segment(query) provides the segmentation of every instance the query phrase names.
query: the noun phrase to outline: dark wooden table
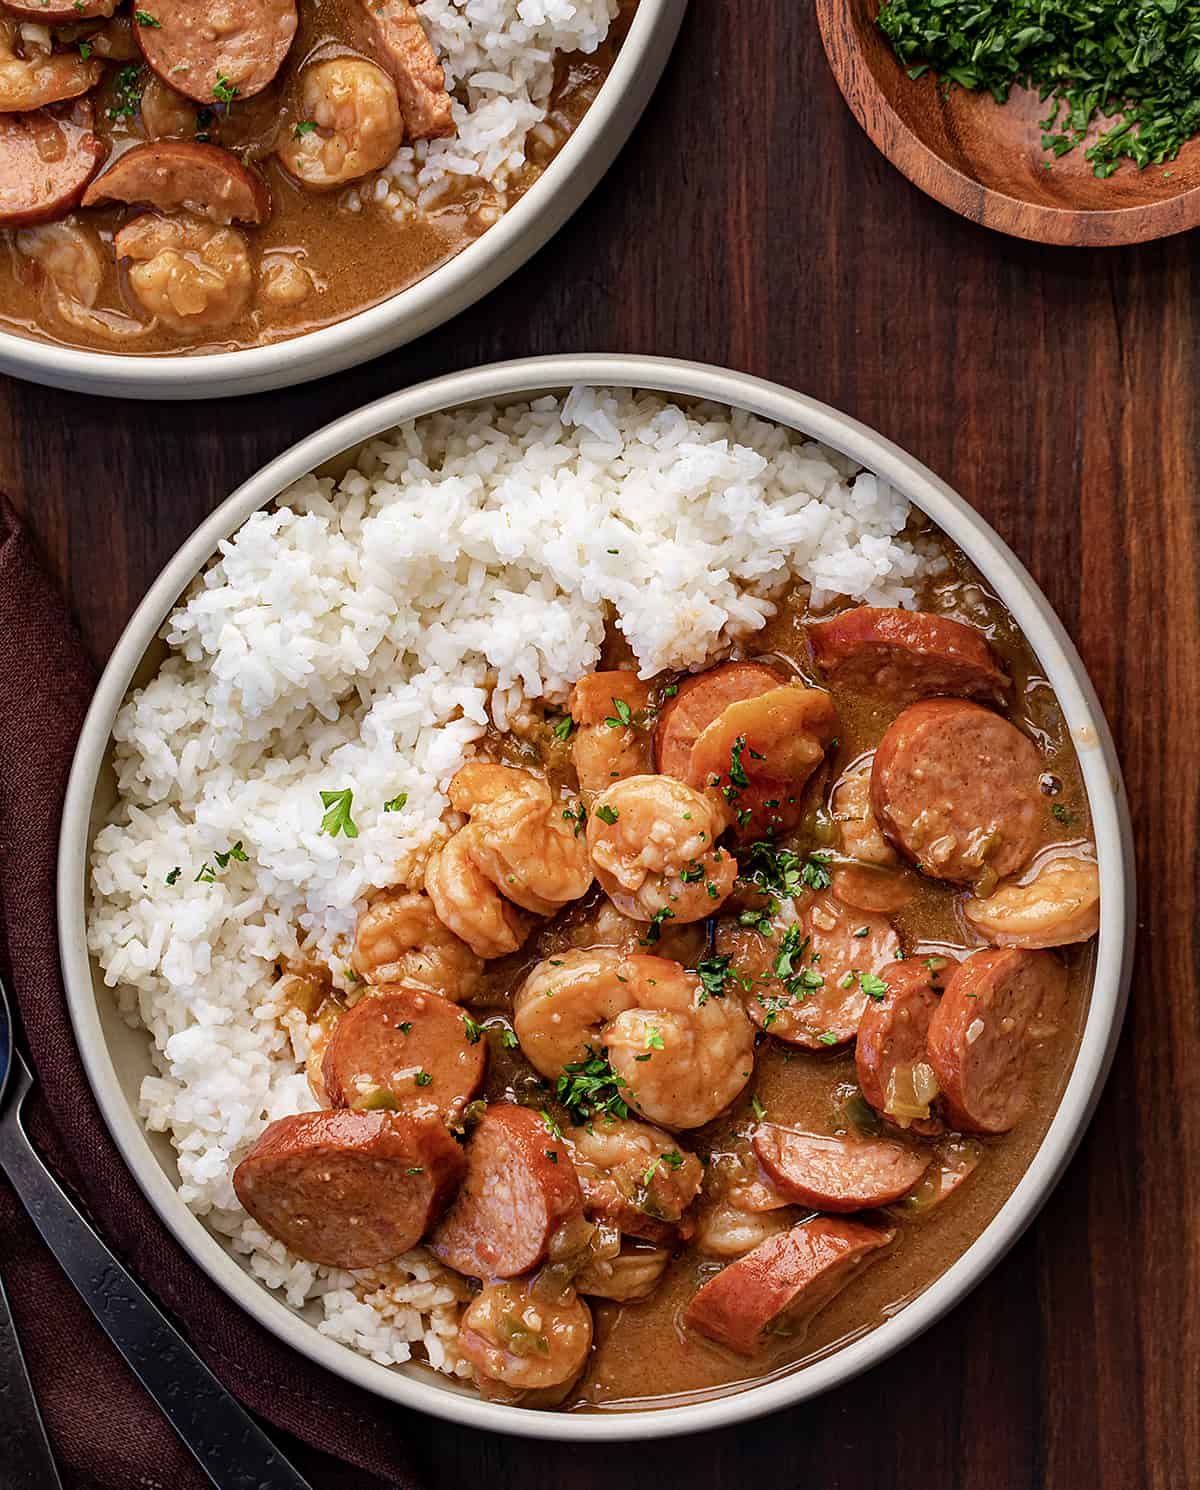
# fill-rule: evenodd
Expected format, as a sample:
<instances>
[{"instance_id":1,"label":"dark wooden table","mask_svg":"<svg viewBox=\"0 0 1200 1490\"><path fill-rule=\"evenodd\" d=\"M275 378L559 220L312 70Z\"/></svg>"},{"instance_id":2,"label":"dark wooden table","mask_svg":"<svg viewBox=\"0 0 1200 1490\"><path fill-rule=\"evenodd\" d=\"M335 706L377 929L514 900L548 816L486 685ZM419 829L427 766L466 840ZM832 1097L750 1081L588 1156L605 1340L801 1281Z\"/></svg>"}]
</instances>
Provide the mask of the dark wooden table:
<instances>
[{"instance_id":1,"label":"dark wooden table","mask_svg":"<svg viewBox=\"0 0 1200 1490\"><path fill-rule=\"evenodd\" d=\"M552 245L490 298L415 346L326 383L227 403L123 405L0 380L0 485L16 499L100 663L163 561L232 487L309 430L371 398L431 375L516 355L585 350L672 354L725 364L784 382L857 416L929 463L985 515L1032 570L1080 648L1117 737L1132 805L1140 871L1139 952L1127 1029L1090 1134L1042 1216L994 1273L934 1332L857 1382L789 1414L700 1438L596 1450L524 1444L435 1423L420 1425L419 1449L435 1490L571 1485L572 1490L812 1486L830 1490L1101 1490L1169 1490L1200 1485L1200 968L1193 928L1200 857L1200 481L1195 387L1200 365L1200 273L1191 237L1133 250L1053 251L989 235L924 198L880 159L845 109L827 71L809 6L776 0L694 0L677 53L639 131L599 189Z\"/></svg>"}]
</instances>

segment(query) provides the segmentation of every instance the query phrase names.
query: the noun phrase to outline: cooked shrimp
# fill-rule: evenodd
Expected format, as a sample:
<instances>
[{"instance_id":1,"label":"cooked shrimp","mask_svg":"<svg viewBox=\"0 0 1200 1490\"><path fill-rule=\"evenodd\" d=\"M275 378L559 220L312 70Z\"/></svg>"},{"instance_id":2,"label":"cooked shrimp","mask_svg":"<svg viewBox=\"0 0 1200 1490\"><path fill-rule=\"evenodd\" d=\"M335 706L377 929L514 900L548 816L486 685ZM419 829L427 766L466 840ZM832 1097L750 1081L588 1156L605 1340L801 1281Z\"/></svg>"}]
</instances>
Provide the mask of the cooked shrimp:
<instances>
[{"instance_id":1,"label":"cooked shrimp","mask_svg":"<svg viewBox=\"0 0 1200 1490\"><path fill-rule=\"evenodd\" d=\"M532 1295L527 1283L514 1281L488 1284L464 1312L460 1324L457 1347L483 1377L520 1391L539 1390L571 1383L583 1369L592 1341L592 1320L587 1306L572 1293L554 1304Z\"/></svg>"},{"instance_id":2,"label":"cooked shrimp","mask_svg":"<svg viewBox=\"0 0 1200 1490\"><path fill-rule=\"evenodd\" d=\"M128 276L130 286L143 306L171 330L184 331L222 328L236 319L246 307L253 289L253 273L246 238L235 228L218 226L189 214L168 217L144 213L119 230L113 242L117 257L133 261Z\"/></svg>"},{"instance_id":3,"label":"cooked shrimp","mask_svg":"<svg viewBox=\"0 0 1200 1490\"><path fill-rule=\"evenodd\" d=\"M149 328L131 317L96 306L105 271L99 243L93 231L74 219L69 218L59 222L44 224L18 231L15 238L17 251L40 265L45 275L42 299L47 311L74 326L118 341L144 335Z\"/></svg>"},{"instance_id":4,"label":"cooked shrimp","mask_svg":"<svg viewBox=\"0 0 1200 1490\"><path fill-rule=\"evenodd\" d=\"M78 49L54 51L49 31L41 27L21 24L12 20L0 20L0 112L27 112L86 93L101 79L104 65L99 61L84 59Z\"/></svg>"},{"instance_id":5,"label":"cooked shrimp","mask_svg":"<svg viewBox=\"0 0 1200 1490\"><path fill-rule=\"evenodd\" d=\"M700 1209L697 1218L696 1246L702 1251L721 1258L734 1258L745 1254L773 1235L788 1229L800 1219L803 1213L797 1206L762 1212L750 1212L739 1208L727 1199Z\"/></svg>"},{"instance_id":6,"label":"cooked shrimp","mask_svg":"<svg viewBox=\"0 0 1200 1490\"><path fill-rule=\"evenodd\" d=\"M56 295L90 309L98 297L105 274L98 241L93 233L76 220L68 219L20 230L16 235L16 246L21 255L39 263Z\"/></svg>"},{"instance_id":7,"label":"cooked shrimp","mask_svg":"<svg viewBox=\"0 0 1200 1490\"><path fill-rule=\"evenodd\" d=\"M579 1293L621 1302L645 1299L652 1293L662 1278L671 1257L670 1248L632 1241L623 1245L615 1257L591 1259L574 1277L574 1286Z\"/></svg>"},{"instance_id":8,"label":"cooked shrimp","mask_svg":"<svg viewBox=\"0 0 1200 1490\"><path fill-rule=\"evenodd\" d=\"M335 188L387 165L404 140L404 125L396 89L388 75L379 66L360 58L341 56L317 62L304 70L301 81L298 117L287 131L277 153L287 170L304 185L317 191Z\"/></svg>"},{"instance_id":9,"label":"cooked shrimp","mask_svg":"<svg viewBox=\"0 0 1200 1490\"><path fill-rule=\"evenodd\" d=\"M1098 930L1100 892L1098 867L1092 860L1063 856L1044 863L1028 883L1005 883L985 898L970 897L964 905L965 916L995 946L1013 946L1033 949L1055 947L1088 940Z\"/></svg>"},{"instance_id":10,"label":"cooked shrimp","mask_svg":"<svg viewBox=\"0 0 1200 1490\"><path fill-rule=\"evenodd\" d=\"M613 1070L623 1082L622 1095L645 1118L669 1128L694 1128L710 1120L733 1101L753 1072L754 1029L733 998L707 997L698 976L665 959L601 949L589 952L569 952L536 965L518 991L514 1005L514 1028L524 1054L543 1076L556 1077L591 1051L605 1050Z\"/></svg>"},{"instance_id":11,"label":"cooked shrimp","mask_svg":"<svg viewBox=\"0 0 1200 1490\"><path fill-rule=\"evenodd\" d=\"M502 897L494 885L480 871L473 859L474 829L469 825L455 834L431 856L425 871L425 887L438 917L447 929L462 940L478 956L485 959L501 957L517 950L529 934L533 924L518 908Z\"/></svg>"},{"instance_id":12,"label":"cooked shrimp","mask_svg":"<svg viewBox=\"0 0 1200 1490\"><path fill-rule=\"evenodd\" d=\"M700 1189L704 1168L694 1154L681 1149L672 1135L649 1124L607 1116L563 1133L583 1189L586 1210L591 1217L612 1224L625 1234L654 1241L664 1240L664 1229L677 1223Z\"/></svg>"},{"instance_id":13,"label":"cooked shrimp","mask_svg":"<svg viewBox=\"0 0 1200 1490\"><path fill-rule=\"evenodd\" d=\"M730 854L714 845L730 821L721 803L668 776L638 775L613 783L594 801L588 818L587 843L598 880L619 910L638 920L691 922L712 915L732 890L738 865Z\"/></svg>"},{"instance_id":14,"label":"cooked shrimp","mask_svg":"<svg viewBox=\"0 0 1200 1490\"><path fill-rule=\"evenodd\" d=\"M845 854L863 863L880 866L891 866L898 863L898 855L884 837L874 817L870 804L870 781L874 755L872 751L859 756L842 774L831 793L830 811L840 830L842 849Z\"/></svg>"},{"instance_id":15,"label":"cooked shrimp","mask_svg":"<svg viewBox=\"0 0 1200 1490\"><path fill-rule=\"evenodd\" d=\"M651 687L631 671L596 672L577 681L569 701L569 712L577 727L572 742L572 757L581 789L600 792L616 780L647 772L651 766L651 739L646 714Z\"/></svg>"},{"instance_id":16,"label":"cooked shrimp","mask_svg":"<svg viewBox=\"0 0 1200 1490\"><path fill-rule=\"evenodd\" d=\"M470 996L482 973L482 960L441 921L429 896L397 889L376 896L358 918L351 961L354 971L370 984L403 983L429 988L455 1002Z\"/></svg>"},{"instance_id":17,"label":"cooked shrimp","mask_svg":"<svg viewBox=\"0 0 1200 1490\"><path fill-rule=\"evenodd\" d=\"M580 898L591 886L593 874L577 808L555 798L547 782L525 770L475 761L461 768L448 785L452 806L470 817L470 854L477 867L507 899L536 914L548 916L567 903Z\"/></svg>"}]
</instances>

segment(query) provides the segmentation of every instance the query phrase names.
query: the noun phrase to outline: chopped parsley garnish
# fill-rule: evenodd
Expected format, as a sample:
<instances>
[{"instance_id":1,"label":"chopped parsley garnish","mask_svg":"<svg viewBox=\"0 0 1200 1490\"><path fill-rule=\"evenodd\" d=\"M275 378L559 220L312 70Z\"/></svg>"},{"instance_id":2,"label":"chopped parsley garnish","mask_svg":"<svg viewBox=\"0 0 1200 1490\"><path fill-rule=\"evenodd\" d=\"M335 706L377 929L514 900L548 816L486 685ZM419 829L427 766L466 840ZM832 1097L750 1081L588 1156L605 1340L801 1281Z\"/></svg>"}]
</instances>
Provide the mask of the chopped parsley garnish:
<instances>
[{"instance_id":1,"label":"chopped parsley garnish","mask_svg":"<svg viewBox=\"0 0 1200 1490\"><path fill-rule=\"evenodd\" d=\"M604 1114L620 1119L629 1117L628 1105L621 1093L628 1083L611 1068L605 1050L598 1054L590 1046L586 1048L586 1060L567 1064L556 1082L556 1095L566 1108L582 1121Z\"/></svg>"},{"instance_id":2,"label":"chopped parsley garnish","mask_svg":"<svg viewBox=\"0 0 1200 1490\"><path fill-rule=\"evenodd\" d=\"M412 1031L412 1023L408 1021L400 1023L399 1028L401 1033L406 1035Z\"/></svg>"},{"instance_id":3,"label":"chopped parsley garnish","mask_svg":"<svg viewBox=\"0 0 1200 1490\"><path fill-rule=\"evenodd\" d=\"M749 786L749 779L742 764L742 756L747 744L746 735L739 735L735 740L731 748L731 758L729 774L730 782L736 787L743 788Z\"/></svg>"},{"instance_id":4,"label":"chopped parsley garnish","mask_svg":"<svg viewBox=\"0 0 1200 1490\"><path fill-rule=\"evenodd\" d=\"M567 741L575 728L574 720L568 715L561 718L553 725L552 734L560 741Z\"/></svg>"},{"instance_id":5,"label":"chopped parsley garnish","mask_svg":"<svg viewBox=\"0 0 1200 1490\"><path fill-rule=\"evenodd\" d=\"M756 930L760 935L769 938L774 934L770 919L777 911L779 907L776 901L772 900L765 909L748 909L739 913L738 920L739 925Z\"/></svg>"},{"instance_id":6,"label":"chopped parsley garnish","mask_svg":"<svg viewBox=\"0 0 1200 1490\"><path fill-rule=\"evenodd\" d=\"M508 1028L503 1028L501 1034L501 1042L505 1049L514 1049L518 1047L519 1041L514 1031Z\"/></svg>"},{"instance_id":7,"label":"chopped parsley garnish","mask_svg":"<svg viewBox=\"0 0 1200 1490\"><path fill-rule=\"evenodd\" d=\"M832 879L827 866L833 857L829 851L814 851L808 857L801 871L801 882L805 887L819 891L830 887Z\"/></svg>"},{"instance_id":8,"label":"chopped parsley garnish","mask_svg":"<svg viewBox=\"0 0 1200 1490\"><path fill-rule=\"evenodd\" d=\"M863 993L876 1000L882 1000L888 992L888 986L884 979L872 974L860 972L858 976L859 985Z\"/></svg>"},{"instance_id":9,"label":"chopped parsley garnish","mask_svg":"<svg viewBox=\"0 0 1200 1490\"><path fill-rule=\"evenodd\" d=\"M91 57L93 49L91 43L85 40L81 40L78 44L78 48L81 59L87 60Z\"/></svg>"},{"instance_id":10,"label":"chopped parsley garnish","mask_svg":"<svg viewBox=\"0 0 1200 1490\"><path fill-rule=\"evenodd\" d=\"M182 871L180 866L176 866L165 876L165 883L169 886L173 886L179 880Z\"/></svg>"},{"instance_id":11,"label":"chopped parsley garnish","mask_svg":"<svg viewBox=\"0 0 1200 1490\"><path fill-rule=\"evenodd\" d=\"M656 1026L647 1025L644 1046L645 1053L634 1057L638 1063L649 1061L654 1050L664 1050L664 1042L660 1031Z\"/></svg>"},{"instance_id":12,"label":"chopped parsley garnish","mask_svg":"<svg viewBox=\"0 0 1200 1490\"><path fill-rule=\"evenodd\" d=\"M238 840L232 847L223 852L217 852L214 856L218 867L222 869L226 868L230 861L248 862L248 857L244 850L242 840Z\"/></svg>"},{"instance_id":13,"label":"chopped parsley garnish","mask_svg":"<svg viewBox=\"0 0 1200 1490\"><path fill-rule=\"evenodd\" d=\"M543 1108L538 1111L547 1129L555 1139L561 1140L562 1136L561 1128L557 1122L545 1108Z\"/></svg>"},{"instance_id":14,"label":"chopped parsley garnish","mask_svg":"<svg viewBox=\"0 0 1200 1490\"><path fill-rule=\"evenodd\" d=\"M826 1030L818 1038L821 1044L827 1046L833 1046L839 1044L839 1038L835 1031Z\"/></svg>"},{"instance_id":15,"label":"chopped parsley garnish","mask_svg":"<svg viewBox=\"0 0 1200 1490\"><path fill-rule=\"evenodd\" d=\"M213 96L216 101L229 106L239 94L240 90L231 80L222 73L218 72L213 88Z\"/></svg>"},{"instance_id":16,"label":"chopped parsley garnish","mask_svg":"<svg viewBox=\"0 0 1200 1490\"><path fill-rule=\"evenodd\" d=\"M557 1164L558 1160L558 1153L554 1150L544 1150L544 1156L551 1162Z\"/></svg>"},{"instance_id":17,"label":"chopped parsley garnish","mask_svg":"<svg viewBox=\"0 0 1200 1490\"><path fill-rule=\"evenodd\" d=\"M340 832L349 838L357 838L358 830L351 817L351 810L353 795L352 788L336 791L320 791L321 802L326 810L322 819L320 832L336 837Z\"/></svg>"},{"instance_id":18,"label":"chopped parsley garnish","mask_svg":"<svg viewBox=\"0 0 1200 1490\"><path fill-rule=\"evenodd\" d=\"M1066 806L1062 803L1057 802L1052 804L1051 809L1052 814L1057 821L1064 825L1070 824L1072 820L1072 815Z\"/></svg>"},{"instance_id":19,"label":"chopped parsley garnish","mask_svg":"<svg viewBox=\"0 0 1200 1490\"><path fill-rule=\"evenodd\" d=\"M619 816L619 812L607 804L603 804L595 810L595 815L603 822L609 825L615 824Z\"/></svg>"},{"instance_id":20,"label":"chopped parsley garnish","mask_svg":"<svg viewBox=\"0 0 1200 1490\"><path fill-rule=\"evenodd\" d=\"M642 1184L648 1186L664 1163L671 1169L679 1169L683 1163L683 1157L678 1151L667 1151L654 1158L642 1177Z\"/></svg>"},{"instance_id":21,"label":"chopped parsley garnish","mask_svg":"<svg viewBox=\"0 0 1200 1490\"><path fill-rule=\"evenodd\" d=\"M640 940L640 945L650 945L656 943L660 940L662 926L665 921L676 918L674 913L669 907L664 907L655 912L647 928L646 936Z\"/></svg>"},{"instance_id":22,"label":"chopped parsley garnish","mask_svg":"<svg viewBox=\"0 0 1200 1490\"><path fill-rule=\"evenodd\" d=\"M401 811L406 805L408 800L407 793L402 792L395 797L387 801L383 805L383 811L386 813L392 813Z\"/></svg>"},{"instance_id":23,"label":"chopped parsley garnish","mask_svg":"<svg viewBox=\"0 0 1200 1490\"><path fill-rule=\"evenodd\" d=\"M675 697L679 693L679 688L677 684L672 684L663 689L664 697L669 698Z\"/></svg>"},{"instance_id":24,"label":"chopped parsley garnish","mask_svg":"<svg viewBox=\"0 0 1200 1490\"><path fill-rule=\"evenodd\" d=\"M483 1027L464 1012L463 1017L464 1029L468 1042L472 1044L478 1044L483 1034Z\"/></svg>"},{"instance_id":25,"label":"chopped parsley garnish","mask_svg":"<svg viewBox=\"0 0 1200 1490\"><path fill-rule=\"evenodd\" d=\"M704 878L704 866L697 861L692 861L679 871L679 877L682 883L686 884L698 882Z\"/></svg>"},{"instance_id":26,"label":"chopped parsley garnish","mask_svg":"<svg viewBox=\"0 0 1200 1490\"><path fill-rule=\"evenodd\" d=\"M411 1176L415 1176L423 1173L424 1171L423 1166L411 1166L406 1169L405 1174Z\"/></svg>"},{"instance_id":27,"label":"chopped parsley garnish","mask_svg":"<svg viewBox=\"0 0 1200 1490\"><path fill-rule=\"evenodd\" d=\"M610 728L617 728L628 726L632 723L632 711L626 701L613 697L611 701L613 705L615 717L611 716L607 717L604 722Z\"/></svg>"},{"instance_id":28,"label":"chopped parsley garnish","mask_svg":"<svg viewBox=\"0 0 1200 1490\"><path fill-rule=\"evenodd\" d=\"M1059 157L1081 146L1096 178L1109 177L1125 157L1141 168L1175 159L1183 143L1200 128L1200 92L1196 64L1200 19L1195 4L1165 0L971 0L889 0L879 11L878 23L911 78L933 69L944 87L990 92L997 103L1005 104L1014 85L1029 88L1050 104L1039 122L1042 148Z\"/></svg>"},{"instance_id":29,"label":"chopped parsley garnish","mask_svg":"<svg viewBox=\"0 0 1200 1490\"><path fill-rule=\"evenodd\" d=\"M782 939L773 967L774 976L781 979L792 977L797 971L795 963L805 955L810 945L810 938L801 936L800 927L793 925L787 929Z\"/></svg>"},{"instance_id":30,"label":"chopped parsley garnish","mask_svg":"<svg viewBox=\"0 0 1200 1490\"><path fill-rule=\"evenodd\" d=\"M141 68L135 64L129 64L121 68L117 74L113 87L113 102L108 109L108 117L112 120L134 118L139 111L141 97Z\"/></svg>"},{"instance_id":31,"label":"chopped parsley garnish","mask_svg":"<svg viewBox=\"0 0 1200 1490\"><path fill-rule=\"evenodd\" d=\"M739 854L740 879L750 882L763 891L784 898L794 898L802 887L800 856L789 850L780 848L767 840L753 842L746 851Z\"/></svg>"},{"instance_id":32,"label":"chopped parsley garnish","mask_svg":"<svg viewBox=\"0 0 1200 1490\"><path fill-rule=\"evenodd\" d=\"M149 28L161 28L161 22L147 11L137 8L134 12L134 20L138 26Z\"/></svg>"},{"instance_id":33,"label":"chopped parsley garnish","mask_svg":"<svg viewBox=\"0 0 1200 1490\"><path fill-rule=\"evenodd\" d=\"M415 1079L415 1084L419 1087L424 1087L433 1083L433 1075L423 1070L418 1070Z\"/></svg>"},{"instance_id":34,"label":"chopped parsley garnish","mask_svg":"<svg viewBox=\"0 0 1200 1490\"><path fill-rule=\"evenodd\" d=\"M298 139L316 131L318 128L316 121L310 120L301 120L296 122L293 128L293 137Z\"/></svg>"},{"instance_id":35,"label":"chopped parsley garnish","mask_svg":"<svg viewBox=\"0 0 1200 1490\"><path fill-rule=\"evenodd\" d=\"M866 925L858 928L852 933L855 938L860 939L866 938L869 934L870 928Z\"/></svg>"},{"instance_id":36,"label":"chopped parsley garnish","mask_svg":"<svg viewBox=\"0 0 1200 1490\"><path fill-rule=\"evenodd\" d=\"M205 862L195 877L194 882L199 882L210 883L214 882L216 877L213 868L209 863Z\"/></svg>"},{"instance_id":37,"label":"chopped parsley garnish","mask_svg":"<svg viewBox=\"0 0 1200 1490\"><path fill-rule=\"evenodd\" d=\"M755 1094L751 1099L752 1108L756 1119L762 1121L766 1115L766 1109Z\"/></svg>"},{"instance_id":38,"label":"chopped parsley garnish","mask_svg":"<svg viewBox=\"0 0 1200 1490\"><path fill-rule=\"evenodd\" d=\"M696 970L701 982L701 988L698 1000L699 1005L706 1003L709 997L723 997L726 990L726 983L731 973L731 959L729 955L715 955L704 959L697 963Z\"/></svg>"},{"instance_id":39,"label":"chopped parsley garnish","mask_svg":"<svg viewBox=\"0 0 1200 1490\"><path fill-rule=\"evenodd\" d=\"M582 802L578 801L573 808L564 809L562 813L563 819L574 823L573 836L578 837L586 825L587 817L586 810Z\"/></svg>"}]
</instances>

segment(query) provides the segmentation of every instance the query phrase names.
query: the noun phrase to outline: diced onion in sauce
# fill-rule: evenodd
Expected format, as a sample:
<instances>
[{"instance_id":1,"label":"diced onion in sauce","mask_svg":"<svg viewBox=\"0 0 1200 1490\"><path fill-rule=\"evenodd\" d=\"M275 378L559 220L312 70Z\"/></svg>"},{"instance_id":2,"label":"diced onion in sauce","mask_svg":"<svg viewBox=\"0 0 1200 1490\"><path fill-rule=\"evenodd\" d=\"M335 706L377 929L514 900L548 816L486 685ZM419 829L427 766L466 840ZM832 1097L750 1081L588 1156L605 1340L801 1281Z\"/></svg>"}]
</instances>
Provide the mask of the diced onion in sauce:
<instances>
[{"instance_id":1,"label":"diced onion in sauce","mask_svg":"<svg viewBox=\"0 0 1200 1490\"><path fill-rule=\"evenodd\" d=\"M939 1088L935 1075L927 1062L901 1063L892 1068L886 1091L884 1109L885 1113L901 1122L929 1118L931 1102L938 1096Z\"/></svg>"}]
</instances>

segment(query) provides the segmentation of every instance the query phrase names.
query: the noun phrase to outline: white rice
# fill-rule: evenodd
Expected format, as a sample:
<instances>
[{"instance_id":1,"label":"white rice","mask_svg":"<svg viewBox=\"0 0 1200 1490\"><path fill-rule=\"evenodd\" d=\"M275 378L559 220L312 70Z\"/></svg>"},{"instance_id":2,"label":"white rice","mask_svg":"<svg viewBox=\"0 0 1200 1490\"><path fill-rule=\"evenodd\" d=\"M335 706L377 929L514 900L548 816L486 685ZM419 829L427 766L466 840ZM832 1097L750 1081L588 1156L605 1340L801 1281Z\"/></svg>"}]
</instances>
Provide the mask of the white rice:
<instances>
[{"instance_id":1,"label":"white rice","mask_svg":"<svg viewBox=\"0 0 1200 1490\"><path fill-rule=\"evenodd\" d=\"M468 177L488 183L499 205L505 205L510 182L526 165L526 139L533 130L546 130L554 78L554 60L557 53L594 52L605 39L618 12L617 0L419 0L416 8L443 67L448 91L452 92L456 133L448 138L402 146L378 179L385 185L381 196L396 216L436 206L440 198ZM558 144L561 133L548 141ZM365 201L370 192L358 192Z\"/></svg>"},{"instance_id":2,"label":"white rice","mask_svg":"<svg viewBox=\"0 0 1200 1490\"><path fill-rule=\"evenodd\" d=\"M609 609L647 677L665 668L699 668L763 626L779 588L794 577L810 583L817 602L842 594L873 603L910 604L927 560L902 533L910 511L895 491L841 457L744 413L704 405L685 410L655 395L577 388L566 398L436 415L376 440L341 482L308 476L243 525L169 618L163 633L172 653L152 682L129 697L114 726L120 805L93 848L90 944L129 1019L151 1031L157 1074L143 1081L140 1110L149 1128L169 1133L178 1153L181 1197L240 1253L251 1272L295 1307L316 1304L322 1331L386 1364L407 1360L414 1344L440 1369L468 1374L454 1347L461 1283L420 1250L385 1268L351 1276L297 1260L240 1211L231 1184L232 1169L271 1120L315 1107L302 1070L310 1030L279 993L278 965L303 954L328 962L341 986L353 925L366 894L404 879L418 884L423 854L452 821L444 788L492 717L501 729L533 699L563 703L574 680L596 666ZM351 790L356 837L323 835L321 791ZM217 860L237 843L247 859ZM403 791L403 811L383 810Z\"/></svg>"}]
</instances>

